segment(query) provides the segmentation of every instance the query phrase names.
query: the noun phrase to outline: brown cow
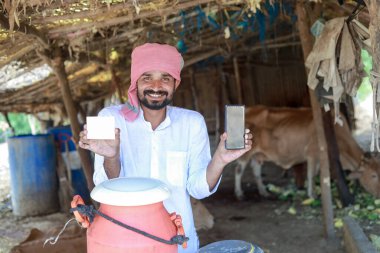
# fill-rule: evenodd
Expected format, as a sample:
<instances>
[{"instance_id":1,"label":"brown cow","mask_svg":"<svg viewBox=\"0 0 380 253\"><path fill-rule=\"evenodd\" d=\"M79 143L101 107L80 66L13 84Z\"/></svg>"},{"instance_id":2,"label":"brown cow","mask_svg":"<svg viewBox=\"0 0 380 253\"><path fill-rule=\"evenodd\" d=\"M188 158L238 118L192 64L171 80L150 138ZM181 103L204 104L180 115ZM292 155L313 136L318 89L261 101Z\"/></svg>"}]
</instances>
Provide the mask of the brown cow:
<instances>
[{"instance_id":1,"label":"brown cow","mask_svg":"<svg viewBox=\"0 0 380 253\"><path fill-rule=\"evenodd\" d=\"M214 225L214 217L209 211L203 203L199 200L192 198L191 197L191 202L194 220L195 227L197 231L203 229L203 230L207 230L211 229Z\"/></svg>"},{"instance_id":2,"label":"brown cow","mask_svg":"<svg viewBox=\"0 0 380 253\"><path fill-rule=\"evenodd\" d=\"M253 148L242 157L238 159L238 163L235 172L235 193L238 199L243 199L243 192L241 186L241 178L246 166L250 161L260 194L264 196L268 195L261 178L261 166L264 161L271 161L285 169L289 169L294 165L307 162L308 194L312 198L312 178L317 173L319 164L319 154L315 129L311 108L278 108L262 106L255 106L246 109L246 120L247 126L254 132L255 144ZM380 163L374 158L366 157L363 152L353 138L347 126L345 119L342 127L335 123L336 138L340 154L340 158L343 169L351 171L349 178L357 178L364 189L376 197L380 197L380 186L379 182L380 172Z\"/></svg>"}]
</instances>

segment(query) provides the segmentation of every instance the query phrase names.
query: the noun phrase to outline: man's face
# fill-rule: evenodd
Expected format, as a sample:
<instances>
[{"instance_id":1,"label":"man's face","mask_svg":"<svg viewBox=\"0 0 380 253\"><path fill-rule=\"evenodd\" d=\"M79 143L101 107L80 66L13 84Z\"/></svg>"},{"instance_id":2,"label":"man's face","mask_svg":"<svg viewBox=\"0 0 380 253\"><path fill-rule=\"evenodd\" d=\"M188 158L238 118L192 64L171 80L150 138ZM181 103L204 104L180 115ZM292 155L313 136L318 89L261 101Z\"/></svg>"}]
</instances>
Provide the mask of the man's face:
<instances>
[{"instance_id":1,"label":"man's face","mask_svg":"<svg viewBox=\"0 0 380 253\"><path fill-rule=\"evenodd\" d=\"M175 89L179 83L169 74L165 72L157 71L150 71L143 73L137 81L137 93L139 101L143 106L149 109L154 110L159 110L164 108L172 102Z\"/></svg>"}]
</instances>

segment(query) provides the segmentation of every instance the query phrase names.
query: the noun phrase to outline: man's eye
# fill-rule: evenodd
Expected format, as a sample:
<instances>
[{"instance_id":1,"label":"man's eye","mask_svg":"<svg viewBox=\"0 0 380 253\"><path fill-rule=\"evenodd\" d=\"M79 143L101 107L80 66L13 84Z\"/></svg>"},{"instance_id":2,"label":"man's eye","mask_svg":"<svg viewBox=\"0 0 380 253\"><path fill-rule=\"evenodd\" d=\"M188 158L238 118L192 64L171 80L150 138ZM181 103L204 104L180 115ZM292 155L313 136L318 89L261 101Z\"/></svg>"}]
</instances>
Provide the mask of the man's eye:
<instances>
[{"instance_id":1,"label":"man's eye","mask_svg":"<svg viewBox=\"0 0 380 253\"><path fill-rule=\"evenodd\" d=\"M146 81L150 81L150 77L144 77L143 80Z\"/></svg>"}]
</instances>

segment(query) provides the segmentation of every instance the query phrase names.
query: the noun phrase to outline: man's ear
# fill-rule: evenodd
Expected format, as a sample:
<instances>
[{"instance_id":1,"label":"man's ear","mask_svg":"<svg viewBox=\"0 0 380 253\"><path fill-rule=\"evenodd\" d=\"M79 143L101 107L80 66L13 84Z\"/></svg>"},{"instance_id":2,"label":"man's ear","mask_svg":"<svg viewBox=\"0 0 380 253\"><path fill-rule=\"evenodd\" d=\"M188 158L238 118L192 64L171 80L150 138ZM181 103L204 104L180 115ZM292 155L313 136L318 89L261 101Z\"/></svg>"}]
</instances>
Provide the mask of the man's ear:
<instances>
[{"instance_id":1,"label":"man's ear","mask_svg":"<svg viewBox=\"0 0 380 253\"><path fill-rule=\"evenodd\" d=\"M177 89L180 83L180 80L175 80L175 89Z\"/></svg>"}]
</instances>

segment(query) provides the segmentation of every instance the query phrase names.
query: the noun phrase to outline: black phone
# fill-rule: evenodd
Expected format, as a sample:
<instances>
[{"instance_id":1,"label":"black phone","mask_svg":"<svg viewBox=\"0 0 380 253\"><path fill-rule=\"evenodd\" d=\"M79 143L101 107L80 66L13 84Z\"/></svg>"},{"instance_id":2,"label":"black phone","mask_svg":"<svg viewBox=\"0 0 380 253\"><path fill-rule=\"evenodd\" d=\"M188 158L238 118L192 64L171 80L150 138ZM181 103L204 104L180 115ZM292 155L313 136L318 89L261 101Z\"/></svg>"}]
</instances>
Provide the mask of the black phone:
<instances>
[{"instance_id":1,"label":"black phone","mask_svg":"<svg viewBox=\"0 0 380 253\"><path fill-rule=\"evenodd\" d=\"M225 143L225 148L230 150L237 149L244 149L245 147L245 105L225 105L225 130L227 134L227 139Z\"/></svg>"}]
</instances>

